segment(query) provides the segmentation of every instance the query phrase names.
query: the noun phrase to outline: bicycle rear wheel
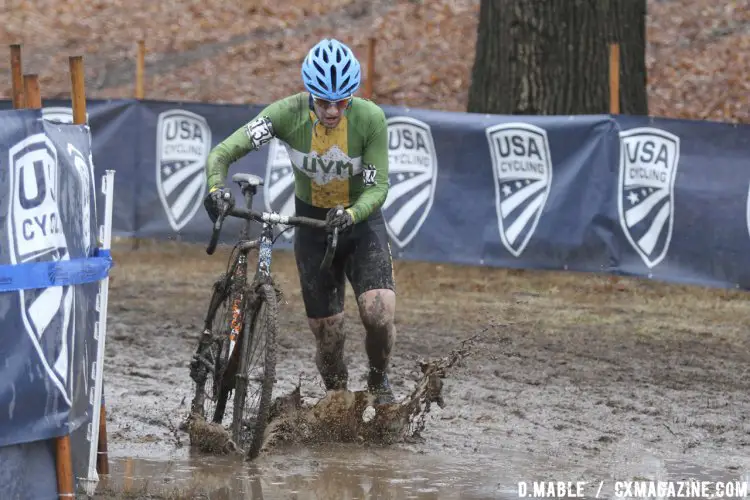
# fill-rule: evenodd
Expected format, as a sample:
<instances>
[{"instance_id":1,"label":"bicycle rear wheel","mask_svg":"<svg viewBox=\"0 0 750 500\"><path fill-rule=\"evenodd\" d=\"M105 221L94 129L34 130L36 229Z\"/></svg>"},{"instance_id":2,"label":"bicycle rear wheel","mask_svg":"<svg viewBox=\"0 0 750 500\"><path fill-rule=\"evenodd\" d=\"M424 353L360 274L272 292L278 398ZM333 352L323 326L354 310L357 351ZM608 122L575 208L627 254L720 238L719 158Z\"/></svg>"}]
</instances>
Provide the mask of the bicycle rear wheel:
<instances>
[{"instance_id":1,"label":"bicycle rear wheel","mask_svg":"<svg viewBox=\"0 0 750 500\"><path fill-rule=\"evenodd\" d=\"M273 387L275 382L277 318L278 305L275 288L268 284L264 284L257 288L259 299L251 321L246 321L241 340L241 355L235 385L233 416L231 428L233 441L247 453L247 457L252 460L257 457L262 446L271 403ZM253 404L257 399L257 405Z\"/></svg>"}]
</instances>

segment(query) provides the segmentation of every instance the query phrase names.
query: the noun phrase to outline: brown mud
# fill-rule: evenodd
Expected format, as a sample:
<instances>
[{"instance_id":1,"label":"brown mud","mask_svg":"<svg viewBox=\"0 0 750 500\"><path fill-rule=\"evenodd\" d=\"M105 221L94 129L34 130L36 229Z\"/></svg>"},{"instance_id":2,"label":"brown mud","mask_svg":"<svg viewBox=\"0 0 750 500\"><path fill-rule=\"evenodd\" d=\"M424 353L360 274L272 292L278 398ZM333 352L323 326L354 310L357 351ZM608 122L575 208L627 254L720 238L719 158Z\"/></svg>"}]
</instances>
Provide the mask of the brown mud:
<instances>
[{"instance_id":1,"label":"brown mud","mask_svg":"<svg viewBox=\"0 0 750 500\"><path fill-rule=\"evenodd\" d=\"M476 336L461 342L461 346L442 358L419 363L421 376L412 392L397 403L375 404L375 396L366 391L330 390L320 399L312 404L302 404L301 383L290 393L277 396L271 406L261 448L261 453L271 453L281 445L301 445L343 443L389 444L414 442L422 439L421 434L425 427L425 421L433 405L444 408L445 402L442 396L443 380L457 363L464 361L470 354ZM229 429L221 424L206 421L201 415L191 413L186 420L185 430L189 433L191 448L204 453L214 455L238 454L243 456L247 452L231 439Z\"/></svg>"},{"instance_id":2,"label":"brown mud","mask_svg":"<svg viewBox=\"0 0 750 500\"><path fill-rule=\"evenodd\" d=\"M750 469L750 394L747 319L750 307L745 292L670 285L654 282L570 273L526 272L396 261L395 276L398 290L397 333L390 371L397 399L403 402L420 378L419 361L445 356L463 340L479 333L471 356L452 367L440 391L446 406L431 409L419 441L380 446L366 444L275 446L252 464L191 452L187 433L177 429L189 410L192 387L187 366L205 313L211 282L226 268L227 248L207 257L203 245L157 244L130 251L129 242L115 245L110 293L105 375L109 452L113 464L112 491L122 491L123 463L131 459L161 487L177 480L186 489L196 477L215 474L217 498L254 498L249 485L262 483L266 498L377 498L366 491L332 496L316 492L308 485L340 480L372 485L385 480L393 498L517 498L516 481L537 479L575 481L626 480L634 478L697 477L708 480L743 478ZM306 323L292 254L278 250L272 267L285 296L279 315L276 397L290 393L299 385L301 404L309 407L326 395L314 364L314 341ZM345 356L350 370L350 391L365 389L364 333L351 290L347 288ZM101 484L102 498L109 498L106 484Z\"/></svg>"}]
</instances>

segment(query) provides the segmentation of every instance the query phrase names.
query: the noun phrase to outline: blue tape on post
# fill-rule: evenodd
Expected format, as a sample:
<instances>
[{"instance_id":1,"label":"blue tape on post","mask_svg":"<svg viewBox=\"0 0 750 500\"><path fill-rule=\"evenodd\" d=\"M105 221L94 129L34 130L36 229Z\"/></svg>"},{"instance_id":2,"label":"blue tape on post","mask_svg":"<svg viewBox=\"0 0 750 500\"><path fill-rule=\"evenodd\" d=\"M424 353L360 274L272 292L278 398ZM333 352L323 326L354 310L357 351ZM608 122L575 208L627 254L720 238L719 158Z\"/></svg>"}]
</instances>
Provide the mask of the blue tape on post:
<instances>
[{"instance_id":1,"label":"blue tape on post","mask_svg":"<svg viewBox=\"0 0 750 500\"><path fill-rule=\"evenodd\" d=\"M95 256L91 257L61 261L28 263L13 265L0 265L0 292L6 292L24 289L34 289L61 286L76 285L99 281L107 277L113 264L110 252L106 250L97 250Z\"/></svg>"}]
</instances>

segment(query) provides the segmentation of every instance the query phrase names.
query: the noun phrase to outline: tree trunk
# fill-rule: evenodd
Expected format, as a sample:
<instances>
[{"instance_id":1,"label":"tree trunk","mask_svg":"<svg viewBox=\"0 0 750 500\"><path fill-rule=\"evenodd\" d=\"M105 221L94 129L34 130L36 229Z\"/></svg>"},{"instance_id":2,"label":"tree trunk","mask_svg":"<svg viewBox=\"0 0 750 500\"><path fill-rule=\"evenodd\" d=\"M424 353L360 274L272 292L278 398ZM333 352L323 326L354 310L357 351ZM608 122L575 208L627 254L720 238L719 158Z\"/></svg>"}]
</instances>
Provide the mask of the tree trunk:
<instances>
[{"instance_id":1,"label":"tree trunk","mask_svg":"<svg viewBox=\"0 0 750 500\"><path fill-rule=\"evenodd\" d=\"M552 115L609 113L609 43L620 43L620 112L624 114L648 115L645 58L645 30L646 0L482 0L477 34L476 53L468 102L468 111L482 113Z\"/></svg>"}]
</instances>

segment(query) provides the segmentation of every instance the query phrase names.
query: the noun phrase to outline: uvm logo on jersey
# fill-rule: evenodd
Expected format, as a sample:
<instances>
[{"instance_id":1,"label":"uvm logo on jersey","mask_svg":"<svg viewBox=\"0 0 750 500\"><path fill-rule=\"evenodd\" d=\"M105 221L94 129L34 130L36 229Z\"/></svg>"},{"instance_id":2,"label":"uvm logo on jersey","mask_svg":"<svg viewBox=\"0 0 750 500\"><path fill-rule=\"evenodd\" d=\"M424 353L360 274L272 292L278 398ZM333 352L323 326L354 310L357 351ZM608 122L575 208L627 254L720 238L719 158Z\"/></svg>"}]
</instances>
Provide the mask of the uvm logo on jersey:
<instances>
[{"instance_id":1,"label":"uvm logo on jersey","mask_svg":"<svg viewBox=\"0 0 750 500\"><path fill-rule=\"evenodd\" d=\"M507 123L488 127L486 133L490 148L493 167L496 198L496 207L499 231L503 245L514 257L519 257L525 249L534 233L546 203L551 186L552 174L551 155L546 130L527 123Z\"/></svg>"},{"instance_id":2,"label":"uvm logo on jersey","mask_svg":"<svg viewBox=\"0 0 750 500\"><path fill-rule=\"evenodd\" d=\"M175 232L181 230L193 217L202 204L206 186L204 168L211 146L211 130L203 117L192 112L180 109L173 109L161 113L158 118L157 131L156 179L158 192L171 226Z\"/></svg>"},{"instance_id":3,"label":"uvm logo on jersey","mask_svg":"<svg viewBox=\"0 0 750 500\"><path fill-rule=\"evenodd\" d=\"M646 265L651 268L660 263L667 253L673 230L673 209L675 176L679 160L679 137L659 129L644 127L620 132L621 147L619 177L618 198L619 217L622 229L631 245L639 254Z\"/></svg>"},{"instance_id":4,"label":"uvm logo on jersey","mask_svg":"<svg viewBox=\"0 0 750 500\"><path fill-rule=\"evenodd\" d=\"M282 215L291 216L295 214L294 187L294 175L292 163L285 146L278 139L274 138L268 143L268 151L266 174L263 189L266 210L274 211ZM289 240L293 237L294 229L290 228L282 233L284 238Z\"/></svg>"},{"instance_id":5,"label":"uvm logo on jersey","mask_svg":"<svg viewBox=\"0 0 750 500\"><path fill-rule=\"evenodd\" d=\"M383 205L383 210L389 235L398 246L403 248L414 238L425 221L432 207L437 178L438 165L436 152L433 139L429 125L414 118L400 116L388 118L389 176L390 189L387 198Z\"/></svg>"},{"instance_id":6,"label":"uvm logo on jersey","mask_svg":"<svg viewBox=\"0 0 750 500\"><path fill-rule=\"evenodd\" d=\"M58 165L55 147L45 134L35 134L14 145L9 152L9 175L11 194L9 198L7 231L10 253L9 257L12 264L31 262L51 262L69 259L68 248L61 221L57 197L58 191ZM71 314L73 307L74 291L72 286L59 286L42 289L19 290L21 316L26 332L38 353L50 380L57 386L69 404L71 392L69 386L71 365L69 347L72 341Z\"/></svg>"}]
</instances>

